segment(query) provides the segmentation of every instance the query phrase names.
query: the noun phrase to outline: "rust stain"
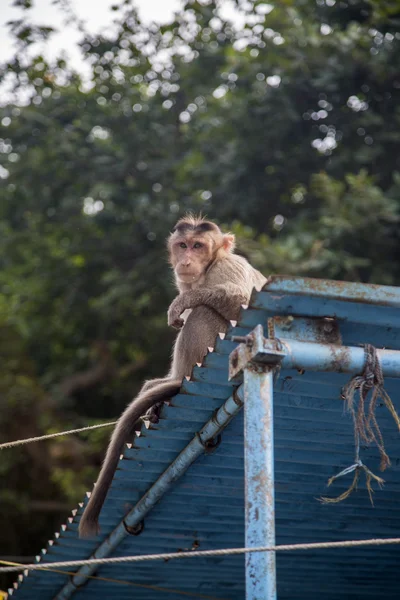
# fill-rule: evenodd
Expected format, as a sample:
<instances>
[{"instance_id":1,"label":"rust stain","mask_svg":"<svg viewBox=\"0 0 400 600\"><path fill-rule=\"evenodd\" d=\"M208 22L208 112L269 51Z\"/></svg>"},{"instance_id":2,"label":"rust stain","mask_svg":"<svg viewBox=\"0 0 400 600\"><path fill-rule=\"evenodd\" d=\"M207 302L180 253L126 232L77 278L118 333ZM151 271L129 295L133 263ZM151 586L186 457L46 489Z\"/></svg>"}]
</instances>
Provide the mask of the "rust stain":
<instances>
[{"instance_id":1,"label":"rust stain","mask_svg":"<svg viewBox=\"0 0 400 600\"><path fill-rule=\"evenodd\" d=\"M340 345L342 343L342 339L339 327L338 321L333 317L325 317L323 318L312 319L314 331L315 339L317 343L325 344L327 343Z\"/></svg>"},{"instance_id":2,"label":"rust stain","mask_svg":"<svg viewBox=\"0 0 400 600\"><path fill-rule=\"evenodd\" d=\"M327 346L332 358L332 370L338 372L344 372L349 368L351 361L350 352L347 347L333 345L331 344Z\"/></svg>"},{"instance_id":3,"label":"rust stain","mask_svg":"<svg viewBox=\"0 0 400 600\"><path fill-rule=\"evenodd\" d=\"M292 326L294 321L294 317L292 315L288 315L286 316L276 316L272 319L274 323L274 327L275 325L283 330L290 330Z\"/></svg>"},{"instance_id":4,"label":"rust stain","mask_svg":"<svg viewBox=\"0 0 400 600\"><path fill-rule=\"evenodd\" d=\"M268 318L267 321L268 338L273 338L275 337L274 318Z\"/></svg>"}]
</instances>

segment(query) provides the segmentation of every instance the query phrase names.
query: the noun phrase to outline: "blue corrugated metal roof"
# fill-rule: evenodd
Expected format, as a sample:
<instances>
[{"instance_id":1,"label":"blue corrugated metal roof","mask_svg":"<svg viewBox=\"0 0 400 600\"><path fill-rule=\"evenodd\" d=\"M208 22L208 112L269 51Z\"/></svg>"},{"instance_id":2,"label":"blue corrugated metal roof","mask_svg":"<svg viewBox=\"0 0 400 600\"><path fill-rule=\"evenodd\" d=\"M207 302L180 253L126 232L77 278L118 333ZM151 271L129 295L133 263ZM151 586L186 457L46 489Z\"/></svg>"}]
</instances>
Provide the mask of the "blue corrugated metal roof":
<instances>
[{"instance_id":1,"label":"blue corrugated metal roof","mask_svg":"<svg viewBox=\"0 0 400 600\"><path fill-rule=\"evenodd\" d=\"M304 373L283 370L275 386L274 400L275 438L276 524L277 544L374 538L399 536L400 511L397 493L400 489L400 449L398 432L386 409L380 406L376 411L392 466L384 475L386 486L375 493L375 507L371 505L363 485L344 502L334 505L323 505L316 499L322 495L339 495L351 483L346 478L337 480L329 491L325 488L327 479L352 463L354 452L353 426L350 417L344 414L340 391L350 376L338 373ZM88 558L155 481L218 408L232 393L234 385L228 382L228 358L236 343L219 339L202 366L193 370L192 381L186 382L170 406L164 407L160 422L134 440L134 446L125 449L100 519L101 537L94 540L78 540L77 529L82 507L69 520L41 557L41 563ZM137 536L127 536L110 556L156 553L192 549L215 549L244 546L243 420L240 413L224 430L221 443L212 454L201 456L147 515L143 532ZM285 338L325 340L351 345L370 343L379 348L400 349L400 289L293 278L273 277L262 293L254 294L249 308L243 311L236 327L229 334L242 335L276 315L292 315L295 321L281 319L269 320L270 335ZM278 595L280 599L397 598L399 594L398 571L400 547L392 546L277 554ZM99 577L123 580L125 584L91 580L74 592L73 599L105 598L158 600L179 597L178 591L193 593L193 598L210 597L234 600L244 598L244 556L227 556L215 558L150 563L107 565L97 570ZM53 600L68 580L67 576L32 570L14 589L12 596L20 600ZM378 450L362 447L362 460L375 472L379 471ZM400 380L388 378L384 384L399 409ZM309 321L308 317L335 317L337 321L327 322ZM145 586L154 586L165 589L159 592Z\"/></svg>"}]
</instances>

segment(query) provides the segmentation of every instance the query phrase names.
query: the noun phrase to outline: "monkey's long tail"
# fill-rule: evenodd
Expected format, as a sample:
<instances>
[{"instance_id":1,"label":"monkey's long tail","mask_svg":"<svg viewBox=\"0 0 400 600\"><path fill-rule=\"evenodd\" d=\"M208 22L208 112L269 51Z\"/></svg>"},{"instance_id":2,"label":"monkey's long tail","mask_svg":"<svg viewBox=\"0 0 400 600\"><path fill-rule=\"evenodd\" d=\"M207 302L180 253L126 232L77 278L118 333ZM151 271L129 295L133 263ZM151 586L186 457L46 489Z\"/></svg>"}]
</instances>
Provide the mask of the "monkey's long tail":
<instances>
[{"instance_id":1,"label":"monkey's long tail","mask_svg":"<svg viewBox=\"0 0 400 600\"><path fill-rule=\"evenodd\" d=\"M128 406L122 414L113 432L99 477L80 521L79 528L79 536L83 538L95 535L99 532L98 518L119 461L120 455L127 440L133 436L138 419L150 408L159 402L163 401L177 394L181 386L181 380L166 380L166 382L158 384L149 390L142 393Z\"/></svg>"}]
</instances>

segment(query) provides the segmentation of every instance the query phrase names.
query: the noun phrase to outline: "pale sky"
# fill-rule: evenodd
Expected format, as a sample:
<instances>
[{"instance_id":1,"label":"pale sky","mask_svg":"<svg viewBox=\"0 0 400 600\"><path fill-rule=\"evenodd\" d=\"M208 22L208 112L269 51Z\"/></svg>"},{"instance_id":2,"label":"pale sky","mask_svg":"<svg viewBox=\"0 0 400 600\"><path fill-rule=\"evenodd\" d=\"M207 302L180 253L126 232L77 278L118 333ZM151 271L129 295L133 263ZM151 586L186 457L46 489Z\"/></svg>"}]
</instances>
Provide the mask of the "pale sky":
<instances>
[{"instance_id":1,"label":"pale sky","mask_svg":"<svg viewBox=\"0 0 400 600\"><path fill-rule=\"evenodd\" d=\"M64 26L65 15L58 7L53 5L52 0L33 0L34 7L28 11L29 17L39 24L52 26L61 31L53 36L49 46L49 52L58 55L61 49L66 50L74 67L79 67L80 63L79 54L76 44L81 36L72 29ZM92 33L97 32L111 25L115 14L109 9L112 4L119 4L118 0L70 0L76 14L85 21L87 29ZM183 0L136 0L135 3L143 20L148 21L167 22L171 20L175 11L179 10ZM7 32L6 21L21 18L23 11L12 6L13 0L0 0L0 62L11 58L14 52L11 40Z\"/></svg>"}]
</instances>

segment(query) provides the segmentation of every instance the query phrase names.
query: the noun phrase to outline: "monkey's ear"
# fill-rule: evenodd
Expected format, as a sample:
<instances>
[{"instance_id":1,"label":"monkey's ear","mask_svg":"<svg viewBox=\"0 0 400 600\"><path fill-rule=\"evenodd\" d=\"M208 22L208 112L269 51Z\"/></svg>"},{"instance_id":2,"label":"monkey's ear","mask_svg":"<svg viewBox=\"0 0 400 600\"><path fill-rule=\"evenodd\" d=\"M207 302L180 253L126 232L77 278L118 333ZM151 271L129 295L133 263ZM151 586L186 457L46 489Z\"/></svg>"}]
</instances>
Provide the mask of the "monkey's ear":
<instances>
[{"instance_id":1,"label":"monkey's ear","mask_svg":"<svg viewBox=\"0 0 400 600\"><path fill-rule=\"evenodd\" d=\"M235 236L232 234L224 234L223 237L223 247L225 251L231 252L234 250L235 246Z\"/></svg>"}]
</instances>

